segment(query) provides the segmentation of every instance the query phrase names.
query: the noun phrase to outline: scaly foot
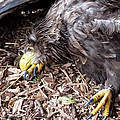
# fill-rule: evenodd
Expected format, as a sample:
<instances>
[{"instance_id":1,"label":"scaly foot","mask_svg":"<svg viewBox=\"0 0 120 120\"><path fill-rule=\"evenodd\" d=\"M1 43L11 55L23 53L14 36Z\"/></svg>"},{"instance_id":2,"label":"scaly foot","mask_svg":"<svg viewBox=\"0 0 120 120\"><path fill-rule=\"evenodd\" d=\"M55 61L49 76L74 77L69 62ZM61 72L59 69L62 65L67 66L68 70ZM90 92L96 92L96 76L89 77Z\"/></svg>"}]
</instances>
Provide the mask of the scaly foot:
<instances>
[{"instance_id":1,"label":"scaly foot","mask_svg":"<svg viewBox=\"0 0 120 120\"><path fill-rule=\"evenodd\" d=\"M86 106L90 104L91 103L93 103L97 102L100 98L102 100L100 102L97 106L91 113L87 118L86 120L90 119L90 118L96 114L103 105L105 105L105 109L103 114L104 118L101 120L106 120L109 115L111 100L112 96L112 92L111 89L107 88L109 89L104 89L95 94L84 106Z\"/></svg>"}]
</instances>

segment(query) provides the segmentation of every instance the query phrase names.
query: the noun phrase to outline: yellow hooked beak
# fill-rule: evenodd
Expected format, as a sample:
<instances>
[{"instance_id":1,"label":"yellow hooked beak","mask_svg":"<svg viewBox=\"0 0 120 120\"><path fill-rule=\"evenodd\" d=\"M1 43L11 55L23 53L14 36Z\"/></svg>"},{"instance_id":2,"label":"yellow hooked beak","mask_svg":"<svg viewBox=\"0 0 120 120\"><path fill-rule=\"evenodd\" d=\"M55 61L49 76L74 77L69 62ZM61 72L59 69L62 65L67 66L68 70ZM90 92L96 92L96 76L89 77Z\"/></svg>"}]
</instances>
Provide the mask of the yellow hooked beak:
<instances>
[{"instance_id":1,"label":"yellow hooked beak","mask_svg":"<svg viewBox=\"0 0 120 120\"><path fill-rule=\"evenodd\" d=\"M23 55L21 58L19 63L21 71L26 71L34 62L34 61L36 54L34 52L28 51L30 52L27 52L24 54Z\"/></svg>"},{"instance_id":2,"label":"yellow hooked beak","mask_svg":"<svg viewBox=\"0 0 120 120\"><path fill-rule=\"evenodd\" d=\"M36 54L33 49L32 47L32 50L28 50L28 51L24 53L20 60L19 65L22 72L24 72L24 79L26 79L27 74L31 74L33 71L33 75L36 76L36 72L40 72L42 69L44 65L44 63L38 63L34 62L37 61Z\"/></svg>"}]
</instances>

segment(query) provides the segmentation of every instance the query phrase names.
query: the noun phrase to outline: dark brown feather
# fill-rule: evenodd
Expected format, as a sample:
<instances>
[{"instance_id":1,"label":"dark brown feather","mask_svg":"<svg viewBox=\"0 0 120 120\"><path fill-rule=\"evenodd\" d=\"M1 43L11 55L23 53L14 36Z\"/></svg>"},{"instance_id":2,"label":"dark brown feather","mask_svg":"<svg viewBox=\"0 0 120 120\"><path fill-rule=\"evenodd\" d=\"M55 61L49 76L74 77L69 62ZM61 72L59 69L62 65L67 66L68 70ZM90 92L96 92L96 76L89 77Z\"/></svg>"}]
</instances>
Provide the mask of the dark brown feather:
<instances>
[{"instance_id":1,"label":"dark brown feather","mask_svg":"<svg viewBox=\"0 0 120 120\"><path fill-rule=\"evenodd\" d=\"M102 83L106 85L113 84L115 88L117 94L120 88L120 67L116 65L120 63L120 42L119 38L120 34L120 11L119 6L120 8L120 3L116 0L100 0L102 1L92 0L57 0L53 6L50 9L45 17L40 24L35 27L35 30L37 38L37 44L33 45L37 49L39 49L37 53L41 55L45 55L48 56L55 61L62 63L72 60L79 61L79 68L81 72L86 74L90 77L94 79L98 83Z\"/></svg>"}]
</instances>

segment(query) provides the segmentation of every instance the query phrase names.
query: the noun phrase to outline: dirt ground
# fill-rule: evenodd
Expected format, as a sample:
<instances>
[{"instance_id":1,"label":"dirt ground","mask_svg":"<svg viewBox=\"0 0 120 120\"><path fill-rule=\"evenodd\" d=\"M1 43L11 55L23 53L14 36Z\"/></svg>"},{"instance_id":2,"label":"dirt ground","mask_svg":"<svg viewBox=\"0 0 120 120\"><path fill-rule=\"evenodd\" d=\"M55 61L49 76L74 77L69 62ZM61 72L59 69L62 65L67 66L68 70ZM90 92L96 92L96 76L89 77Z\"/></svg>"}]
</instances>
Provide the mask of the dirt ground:
<instances>
[{"instance_id":1,"label":"dirt ground","mask_svg":"<svg viewBox=\"0 0 120 120\"><path fill-rule=\"evenodd\" d=\"M5 17L0 23L0 119L3 120L40 120L38 119L45 120L49 119L52 120L85 120L86 118L94 108L96 104L87 106L89 107L84 107L84 105L95 93L99 91L102 85L97 85L85 75L82 75L75 65L75 64L71 63L67 63L63 65L46 65L39 75L35 78L31 76L24 80L23 76L21 76L21 71L19 68L19 62L21 55L21 50L23 50L26 42L27 36L35 23L39 23L40 19L43 17L44 9L38 9L34 11L21 11L17 14L11 14ZM110 116L109 120L120 120L120 94L115 102L112 113L113 119ZM100 120L102 116L101 116L104 109L103 107L91 120Z\"/></svg>"}]
</instances>

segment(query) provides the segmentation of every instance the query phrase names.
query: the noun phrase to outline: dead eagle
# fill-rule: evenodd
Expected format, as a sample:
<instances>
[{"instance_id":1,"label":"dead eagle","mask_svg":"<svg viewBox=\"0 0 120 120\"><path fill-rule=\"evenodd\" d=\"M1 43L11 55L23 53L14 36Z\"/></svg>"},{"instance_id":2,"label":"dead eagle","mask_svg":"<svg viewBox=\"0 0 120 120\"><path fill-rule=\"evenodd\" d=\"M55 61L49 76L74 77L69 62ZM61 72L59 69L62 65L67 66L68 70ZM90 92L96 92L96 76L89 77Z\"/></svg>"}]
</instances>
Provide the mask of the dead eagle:
<instances>
[{"instance_id":1,"label":"dead eagle","mask_svg":"<svg viewBox=\"0 0 120 120\"><path fill-rule=\"evenodd\" d=\"M20 67L22 71L25 71L24 77L26 77L26 74L30 74L33 72L36 76L36 71L39 72L45 64L51 61L51 60L60 63L64 63L68 61L75 61L82 73L84 73L99 83L103 83L106 88L100 91L91 98L85 106L92 102L95 102L102 98L102 99L98 105L91 113L87 120L97 113L97 112L105 103L105 110L103 114L104 117L103 120L106 120L108 115L109 115L109 111L110 105L112 98L118 94L120 89L120 39L119 41L120 33L120 2L117 0L57 0L54 4L49 10L47 14L40 24L35 27L33 33L29 36L30 40L28 41L31 43L29 48L27 48L25 53L22 57L20 61Z\"/></svg>"},{"instance_id":2,"label":"dead eagle","mask_svg":"<svg viewBox=\"0 0 120 120\"><path fill-rule=\"evenodd\" d=\"M33 32L30 36L31 40L31 49L27 49L26 53L22 57L20 61L20 67L22 71L26 71L24 77L32 72L36 75L36 71L40 71L45 64L52 60L59 63L62 63L73 60L74 61L79 61L79 68L81 72L86 74L91 77L97 82L105 84L105 89L100 91L91 98L85 106L92 102L95 102L102 98L102 99L98 105L91 113L87 120L97 113L97 112L105 103L105 110L103 114L104 117L103 120L107 119L109 112L110 105L113 95L117 95L120 89L120 39L119 41L120 33L120 8L120 3L116 0L88 0L90 1L84 0L57 0L54 4L50 9L45 17L37 27L35 27Z\"/></svg>"}]
</instances>

